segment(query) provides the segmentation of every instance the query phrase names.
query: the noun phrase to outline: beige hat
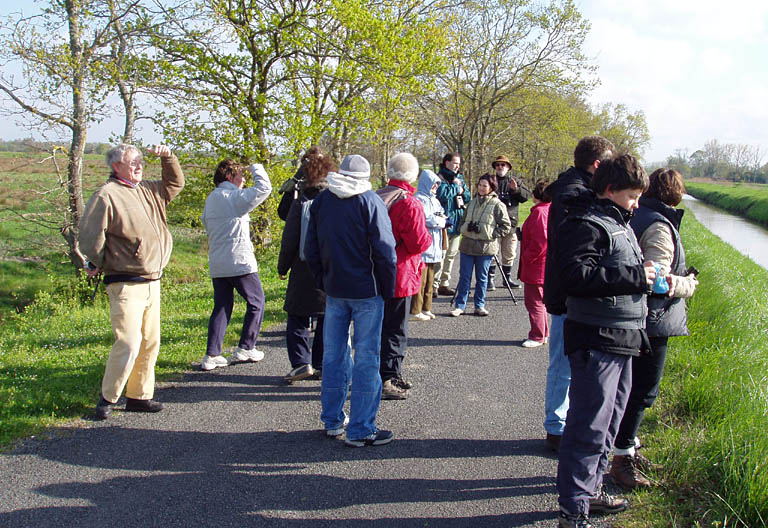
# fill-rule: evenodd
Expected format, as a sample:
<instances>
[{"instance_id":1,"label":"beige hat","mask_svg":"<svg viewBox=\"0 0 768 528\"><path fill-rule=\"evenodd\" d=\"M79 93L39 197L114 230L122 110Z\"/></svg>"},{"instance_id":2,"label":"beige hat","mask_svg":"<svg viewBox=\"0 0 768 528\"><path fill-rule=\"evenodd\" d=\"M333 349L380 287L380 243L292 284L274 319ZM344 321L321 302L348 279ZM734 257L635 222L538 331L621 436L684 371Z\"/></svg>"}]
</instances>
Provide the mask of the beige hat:
<instances>
[{"instance_id":1,"label":"beige hat","mask_svg":"<svg viewBox=\"0 0 768 528\"><path fill-rule=\"evenodd\" d=\"M506 163L511 170L512 166L510 160L504 155L500 155L491 164L494 169L497 163Z\"/></svg>"}]
</instances>

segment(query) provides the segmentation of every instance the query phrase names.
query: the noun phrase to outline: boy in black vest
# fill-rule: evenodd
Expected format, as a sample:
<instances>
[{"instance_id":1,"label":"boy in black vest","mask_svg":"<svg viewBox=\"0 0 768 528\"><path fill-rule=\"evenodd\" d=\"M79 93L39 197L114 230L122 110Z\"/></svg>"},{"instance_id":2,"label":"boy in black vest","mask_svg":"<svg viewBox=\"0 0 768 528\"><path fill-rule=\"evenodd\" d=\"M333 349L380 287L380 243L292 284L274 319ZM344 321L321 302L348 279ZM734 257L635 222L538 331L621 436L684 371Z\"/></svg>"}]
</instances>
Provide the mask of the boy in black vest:
<instances>
[{"instance_id":1,"label":"boy in black vest","mask_svg":"<svg viewBox=\"0 0 768 528\"><path fill-rule=\"evenodd\" d=\"M603 161L596 170L591 185L596 195L587 208L572 212L562 224L555 256L567 297L567 314L564 326L564 348L571 367L570 404L560 448L557 481L560 508L559 527L590 527L589 513L617 513L629 507L626 499L613 497L602 491L602 477L607 467L609 454L626 405L631 386L631 358L648 349L648 340L644 330L646 315L646 294L655 277L654 263L643 261L642 253L628 221L648 183L648 175L635 157L623 155L611 160Z\"/></svg>"}]
</instances>

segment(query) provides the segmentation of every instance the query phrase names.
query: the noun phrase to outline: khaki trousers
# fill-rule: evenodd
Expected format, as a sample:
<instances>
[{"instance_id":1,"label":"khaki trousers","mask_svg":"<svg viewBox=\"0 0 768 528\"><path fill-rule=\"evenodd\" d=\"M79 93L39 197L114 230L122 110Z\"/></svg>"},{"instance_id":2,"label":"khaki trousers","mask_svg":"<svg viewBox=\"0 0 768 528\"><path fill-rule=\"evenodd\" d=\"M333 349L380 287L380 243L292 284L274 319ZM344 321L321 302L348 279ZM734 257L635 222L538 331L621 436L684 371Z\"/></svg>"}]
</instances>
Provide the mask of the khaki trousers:
<instances>
[{"instance_id":1,"label":"khaki trousers","mask_svg":"<svg viewBox=\"0 0 768 528\"><path fill-rule=\"evenodd\" d=\"M155 376L154 369L159 351L160 339L160 280L146 282L118 282L107 285L106 289L110 302L110 315L114 341L108 358L102 383L102 394L105 399L116 403L125 387L126 397L142 400L152 399L154 394Z\"/></svg>"},{"instance_id":2,"label":"khaki trousers","mask_svg":"<svg viewBox=\"0 0 768 528\"><path fill-rule=\"evenodd\" d=\"M516 231L512 230L508 235L499 238L499 253L502 266L508 266L513 267L515 259L517 255L517 241Z\"/></svg>"},{"instance_id":3,"label":"khaki trousers","mask_svg":"<svg viewBox=\"0 0 768 528\"><path fill-rule=\"evenodd\" d=\"M436 264L434 272L434 287L437 288L440 286L450 287L450 283L453 264L456 256L458 252L461 238L461 234L456 234L452 235L448 235L448 246L445 250L445 254L442 262Z\"/></svg>"},{"instance_id":4,"label":"khaki trousers","mask_svg":"<svg viewBox=\"0 0 768 528\"><path fill-rule=\"evenodd\" d=\"M420 291L412 296L412 301L410 311L411 315L415 315L424 311L431 311L432 305L432 299L435 263L429 263L424 266L421 276Z\"/></svg>"}]
</instances>

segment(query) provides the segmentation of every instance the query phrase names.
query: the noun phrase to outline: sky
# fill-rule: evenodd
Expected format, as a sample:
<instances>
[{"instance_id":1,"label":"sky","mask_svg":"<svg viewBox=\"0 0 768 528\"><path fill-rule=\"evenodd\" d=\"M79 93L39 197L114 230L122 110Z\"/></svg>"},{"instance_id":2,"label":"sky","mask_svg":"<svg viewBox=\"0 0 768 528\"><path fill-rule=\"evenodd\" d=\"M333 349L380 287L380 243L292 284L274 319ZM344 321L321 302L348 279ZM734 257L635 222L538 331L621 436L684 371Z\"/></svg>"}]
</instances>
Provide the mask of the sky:
<instances>
[{"instance_id":1,"label":"sky","mask_svg":"<svg viewBox=\"0 0 768 528\"><path fill-rule=\"evenodd\" d=\"M598 68L599 85L588 99L596 106L609 103L626 105L630 112L644 111L652 140L644 155L645 162L663 161L679 149L691 154L714 138L720 143L745 144L762 149L764 162L768 162L768 24L768 0L734 0L727 3L711 0L643 0L639 2L625 2L613 0L575 0L577 8L591 23L591 30L585 43L584 52ZM89 131L89 141L104 141L121 130L121 119L113 119L96 126ZM26 14L30 8L30 0L0 0L0 17L22 9ZM27 136L26 131L15 126L13 122L3 118L0 122L0 139L10 139ZM147 125L139 125L139 136L148 144L159 140Z\"/></svg>"},{"instance_id":2,"label":"sky","mask_svg":"<svg viewBox=\"0 0 768 528\"><path fill-rule=\"evenodd\" d=\"M708 140L716 139L720 143L746 144L762 149L764 162L768 161L768 0L734 0L727 2L708 0L644 0L637 2L624 2L613 0L576 0L577 9L591 22L591 30L585 44L585 52L597 65L601 84L590 97L592 104L623 103L633 112L643 110L652 140L643 158L648 162L662 161L679 149L687 150L688 155L703 147Z\"/></svg>"}]
</instances>

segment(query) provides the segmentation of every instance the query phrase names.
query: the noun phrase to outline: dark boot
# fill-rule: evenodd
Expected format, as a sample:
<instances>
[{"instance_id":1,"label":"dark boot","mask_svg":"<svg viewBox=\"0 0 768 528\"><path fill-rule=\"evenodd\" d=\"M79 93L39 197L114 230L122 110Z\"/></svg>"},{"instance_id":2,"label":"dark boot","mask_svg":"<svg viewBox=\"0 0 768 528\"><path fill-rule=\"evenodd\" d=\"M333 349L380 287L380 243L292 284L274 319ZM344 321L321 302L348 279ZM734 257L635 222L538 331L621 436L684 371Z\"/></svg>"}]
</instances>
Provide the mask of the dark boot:
<instances>
[{"instance_id":1,"label":"dark boot","mask_svg":"<svg viewBox=\"0 0 768 528\"><path fill-rule=\"evenodd\" d=\"M625 488L631 489L638 488L647 488L651 486L650 482L639 470L635 458L630 455L614 455L609 474L614 482Z\"/></svg>"},{"instance_id":2,"label":"dark boot","mask_svg":"<svg viewBox=\"0 0 768 528\"><path fill-rule=\"evenodd\" d=\"M495 263L490 265L488 275L487 291L495 291L496 289L495 281L496 267Z\"/></svg>"},{"instance_id":3,"label":"dark boot","mask_svg":"<svg viewBox=\"0 0 768 528\"><path fill-rule=\"evenodd\" d=\"M502 271L507 278L509 282L510 287L514 289L521 288L521 284L514 281L512 276L512 272L513 266L502 266Z\"/></svg>"}]
</instances>

